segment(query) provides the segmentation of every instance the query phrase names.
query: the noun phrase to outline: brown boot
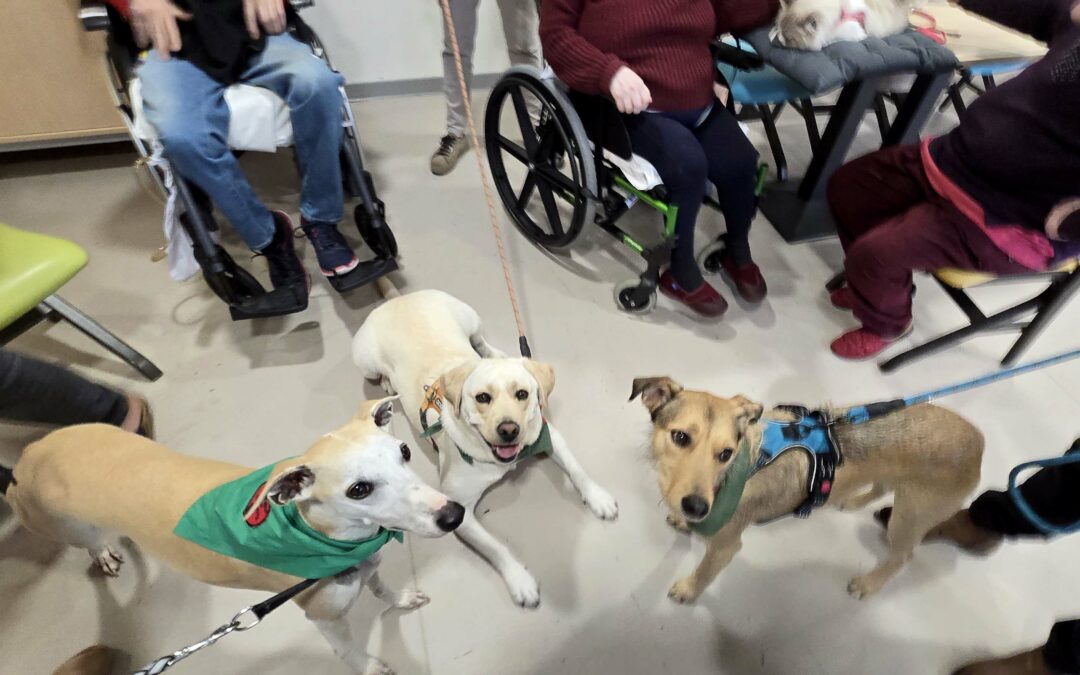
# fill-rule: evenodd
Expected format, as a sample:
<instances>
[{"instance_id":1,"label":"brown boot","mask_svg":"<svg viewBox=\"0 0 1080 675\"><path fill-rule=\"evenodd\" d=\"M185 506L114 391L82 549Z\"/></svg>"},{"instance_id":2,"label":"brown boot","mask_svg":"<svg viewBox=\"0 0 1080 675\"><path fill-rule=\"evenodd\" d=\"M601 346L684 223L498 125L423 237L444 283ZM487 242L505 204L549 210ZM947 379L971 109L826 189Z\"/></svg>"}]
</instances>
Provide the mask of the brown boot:
<instances>
[{"instance_id":1,"label":"brown boot","mask_svg":"<svg viewBox=\"0 0 1080 675\"><path fill-rule=\"evenodd\" d=\"M956 671L952 675L1055 675L1047 664L1043 655L1043 646L1029 651L998 659L983 661L970 664Z\"/></svg>"},{"instance_id":2,"label":"brown boot","mask_svg":"<svg viewBox=\"0 0 1080 675\"><path fill-rule=\"evenodd\" d=\"M80 652L66 661L55 671L52 675L110 675L114 665L114 653L112 649L101 645L95 645Z\"/></svg>"},{"instance_id":3,"label":"brown boot","mask_svg":"<svg viewBox=\"0 0 1080 675\"><path fill-rule=\"evenodd\" d=\"M980 528L972 522L967 509L963 509L928 532L924 539L925 542L944 541L954 544L968 552L979 555L987 555L997 548L1004 538L1000 535ZM875 516L879 523L887 527L892 513L892 507L886 507L877 512Z\"/></svg>"}]
</instances>

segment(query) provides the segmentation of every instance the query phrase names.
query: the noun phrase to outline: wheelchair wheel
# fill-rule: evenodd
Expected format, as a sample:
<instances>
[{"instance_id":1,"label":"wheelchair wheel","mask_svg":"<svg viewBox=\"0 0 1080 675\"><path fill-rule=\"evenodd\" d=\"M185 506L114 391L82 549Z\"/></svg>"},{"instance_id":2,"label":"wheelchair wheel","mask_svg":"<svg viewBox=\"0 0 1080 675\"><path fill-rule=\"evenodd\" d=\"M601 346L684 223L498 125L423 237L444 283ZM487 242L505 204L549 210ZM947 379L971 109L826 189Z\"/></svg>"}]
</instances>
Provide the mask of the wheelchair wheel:
<instances>
[{"instance_id":1,"label":"wheelchair wheel","mask_svg":"<svg viewBox=\"0 0 1080 675\"><path fill-rule=\"evenodd\" d=\"M619 283L614 287L614 297L617 305L621 310L631 314L647 314L655 308L657 301L657 293L655 289L650 292L643 291L641 279L635 277Z\"/></svg>"},{"instance_id":2,"label":"wheelchair wheel","mask_svg":"<svg viewBox=\"0 0 1080 675\"><path fill-rule=\"evenodd\" d=\"M708 275L713 275L719 273L721 268L721 260L727 244L721 239L711 244L701 251L697 259L700 269Z\"/></svg>"},{"instance_id":3,"label":"wheelchair wheel","mask_svg":"<svg viewBox=\"0 0 1080 675\"><path fill-rule=\"evenodd\" d=\"M354 210L354 219L363 240L379 258L396 258L398 254L398 245L392 231L384 221L385 207L381 200L376 200L373 217L364 204L357 205ZM376 227L376 218L380 222Z\"/></svg>"},{"instance_id":4,"label":"wheelchair wheel","mask_svg":"<svg viewBox=\"0 0 1080 675\"><path fill-rule=\"evenodd\" d=\"M485 116L485 134L488 158L496 187L504 206L518 228L530 240L546 248L559 249L570 245L578 236L586 223L593 220L598 192L594 156L583 127L568 99L551 80L545 80L539 70L520 65L509 70L492 90ZM529 113L530 104L540 109L539 125L534 125Z\"/></svg>"}]
</instances>

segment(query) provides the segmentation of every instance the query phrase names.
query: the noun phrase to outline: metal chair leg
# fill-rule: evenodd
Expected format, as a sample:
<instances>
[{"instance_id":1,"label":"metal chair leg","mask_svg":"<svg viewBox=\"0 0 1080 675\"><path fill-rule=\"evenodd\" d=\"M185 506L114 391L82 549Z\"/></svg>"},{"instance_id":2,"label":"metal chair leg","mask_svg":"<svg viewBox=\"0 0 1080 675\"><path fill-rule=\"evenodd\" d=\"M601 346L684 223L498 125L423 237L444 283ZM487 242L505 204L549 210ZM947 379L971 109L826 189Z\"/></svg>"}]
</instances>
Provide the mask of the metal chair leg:
<instances>
[{"instance_id":1,"label":"metal chair leg","mask_svg":"<svg viewBox=\"0 0 1080 675\"><path fill-rule=\"evenodd\" d=\"M54 312L68 322L102 346L121 358L152 382L158 379L164 374L149 360L91 318L64 300L59 296L54 294L47 297L41 303L47 311Z\"/></svg>"},{"instance_id":2,"label":"metal chair leg","mask_svg":"<svg viewBox=\"0 0 1080 675\"><path fill-rule=\"evenodd\" d=\"M1080 287L1080 273L1074 271L1067 279L1058 284L1054 284L1044 294L1042 298L1042 304L1035 316L1027 326L1023 328L1019 337L1002 361L1002 367L1010 367L1020 358L1030 345L1064 307Z\"/></svg>"},{"instance_id":3,"label":"metal chair leg","mask_svg":"<svg viewBox=\"0 0 1080 675\"><path fill-rule=\"evenodd\" d=\"M780 105L774 110L767 105L759 105L757 107L776 165L777 176L779 181L785 181L788 176L788 169L785 155L775 122L776 117L781 109Z\"/></svg>"}]
</instances>

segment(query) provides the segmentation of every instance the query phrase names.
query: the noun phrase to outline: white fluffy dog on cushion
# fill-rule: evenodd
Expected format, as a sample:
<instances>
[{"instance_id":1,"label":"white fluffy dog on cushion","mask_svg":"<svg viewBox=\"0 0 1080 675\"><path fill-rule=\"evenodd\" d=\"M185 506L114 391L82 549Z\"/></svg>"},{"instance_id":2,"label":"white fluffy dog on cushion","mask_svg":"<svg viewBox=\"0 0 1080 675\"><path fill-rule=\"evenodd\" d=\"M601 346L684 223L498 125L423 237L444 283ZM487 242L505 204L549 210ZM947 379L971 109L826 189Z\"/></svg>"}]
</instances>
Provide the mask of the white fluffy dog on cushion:
<instances>
[{"instance_id":1,"label":"white fluffy dog on cushion","mask_svg":"<svg viewBox=\"0 0 1080 675\"><path fill-rule=\"evenodd\" d=\"M777 18L776 35L781 45L791 48L816 51L836 42L847 41L860 41L870 37L885 37L903 32L908 26L909 16L914 6L913 0L781 0L781 8Z\"/></svg>"}]
</instances>

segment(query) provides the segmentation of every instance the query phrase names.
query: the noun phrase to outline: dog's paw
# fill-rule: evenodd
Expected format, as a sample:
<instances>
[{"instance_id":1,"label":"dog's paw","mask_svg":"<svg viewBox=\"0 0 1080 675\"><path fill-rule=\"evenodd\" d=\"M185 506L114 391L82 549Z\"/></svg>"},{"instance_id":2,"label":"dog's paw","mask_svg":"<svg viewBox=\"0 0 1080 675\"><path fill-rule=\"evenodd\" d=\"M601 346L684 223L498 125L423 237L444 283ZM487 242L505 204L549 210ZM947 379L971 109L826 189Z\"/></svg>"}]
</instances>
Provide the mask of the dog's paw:
<instances>
[{"instance_id":1,"label":"dog's paw","mask_svg":"<svg viewBox=\"0 0 1080 675\"><path fill-rule=\"evenodd\" d=\"M853 578L848 585L848 591L850 595L859 600L866 599L880 590L883 583L874 578L874 574L868 574Z\"/></svg>"},{"instance_id":2,"label":"dog's paw","mask_svg":"<svg viewBox=\"0 0 1080 675\"><path fill-rule=\"evenodd\" d=\"M666 517L666 522L675 529L680 532L686 533L690 533L690 527L686 520L673 514L669 513Z\"/></svg>"},{"instance_id":3,"label":"dog's paw","mask_svg":"<svg viewBox=\"0 0 1080 675\"><path fill-rule=\"evenodd\" d=\"M395 601L394 606L396 609L411 610L424 606L430 602L430 598L424 593L415 589L405 589L399 593Z\"/></svg>"},{"instance_id":4,"label":"dog's paw","mask_svg":"<svg viewBox=\"0 0 1080 675\"><path fill-rule=\"evenodd\" d=\"M613 520L617 518L618 514L618 505L614 498L605 490L598 485L594 483L584 490L582 495L584 503L589 507L596 517L605 520Z\"/></svg>"},{"instance_id":5,"label":"dog's paw","mask_svg":"<svg viewBox=\"0 0 1080 675\"><path fill-rule=\"evenodd\" d=\"M394 670L384 662L376 658L370 657L361 675L396 675Z\"/></svg>"},{"instance_id":6,"label":"dog's paw","mask_svg":"<svg viewBox=\"0 0 1080 675\"><path fill-rule=\"evenodd\" d=\"M687 577L676 582L670 589L667 596L679 604L689 604L696 600L701 591L696 587L692 577Z\"/></svg>"},{"instance_id":7,"label":"dog's paw","mask_svg":"<svg viewBox=\"0 0 1080 675\"><path fill-rule=\"evenodd\" d=\"M95 565L104 575L112 577L117 577L124 559L121 553L107 546L99 548L88 551Z\"/></svg>"},{"instance_id":8,"label":"dog's paw","mask_svg":"<svg viewBox=\"0 0 1080 675\"><path fill-rule=\"evenodd\" d=\"M538 607L540 602L539 584L531 574L523 567L517 566L505 572L503 576L514 602L521 607L531 609Z\"/></svg>"}]
</instances>

